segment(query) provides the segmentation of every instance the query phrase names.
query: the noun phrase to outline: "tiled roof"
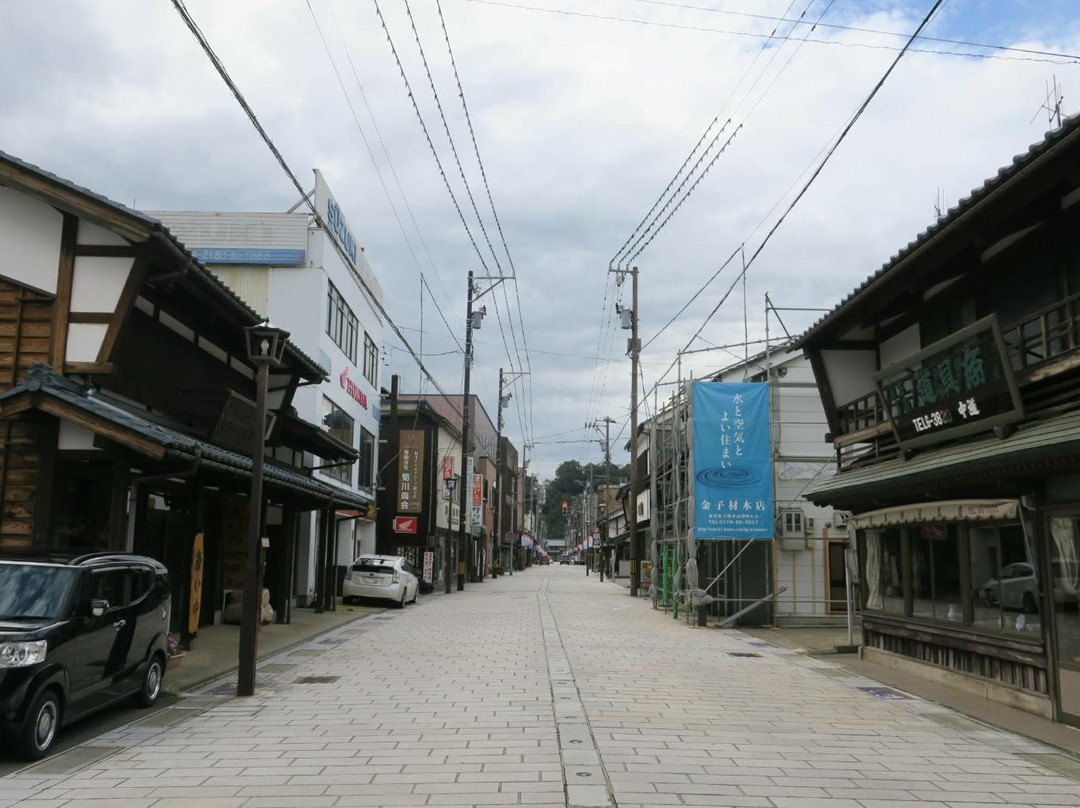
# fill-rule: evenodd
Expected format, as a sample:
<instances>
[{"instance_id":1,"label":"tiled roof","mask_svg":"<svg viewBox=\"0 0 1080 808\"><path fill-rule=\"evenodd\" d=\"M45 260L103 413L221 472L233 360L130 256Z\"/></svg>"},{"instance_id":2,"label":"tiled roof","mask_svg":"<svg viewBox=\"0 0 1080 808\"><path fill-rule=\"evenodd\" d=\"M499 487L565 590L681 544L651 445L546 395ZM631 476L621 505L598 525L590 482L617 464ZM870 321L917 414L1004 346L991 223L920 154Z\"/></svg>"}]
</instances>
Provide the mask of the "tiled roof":
<instances>
[{"instance_id":1,"label":"tiled roof","mask_svg":"<svg viewBox=\"0 0 1080 808\"><path fill-rule=\"evenodd\" d=\"M1051 152L1067 138L1080 131L1080 114L1065 119L1061 127L1046 133L1044 139L1030 146L1027 151L1015 156L1011 163L999 169L997 173L948 210L947 214L924 230L874 273L866 278L856 289L847 295L829 312L822 317L792 343L790 350L798 349L840 313L851 305L858 296L889 273L903 261L1005 184L1019 175L1040 157Z\"/></svg>"},{"instance_id":2,"label":"tiled roof","mask_svg":"<svg viewBox=\"0 0 1080 808\"><path fill-rule=\"evenodd\" d=\"M858 469L842 472L814 486L805 494L813 503L830 503L855 496L895 490L937 479L973 474L1037 459L1046 460L1080 454L1080 411L1021 427L1014 434L1004 439L991 435L920 454L906 460L899 458Z\"/></svg>"},{"instance_id":3,"label":"tiled roof","mask_svg":"<svg viewBox=\"0 0 1080 808\"><path fill-rule=\"evenodd\" d=\"M21 383L0 395L0 402L18 395L29 393L46 394L135 433L165 448L167 452L191 458L198 458L235 473L250 474L253 466L251 457L188 434L160 420L152 420L152 416L128 409L57 373L47 365L39 363L32 366ZM294 468L269 460L264 460L264 476L268 483L280 485L315 496L334 500L336 504L364 508L371 503L371 498L318 481Z\"/></svg>"},{"instance_id":4,"label":"tiled roof","mask_svg":"<svg viewBox=\"0 0 1080 808\"><path fill-rule=\"evenodd\" d=\"M262 316L193 255L169 230L160 220L101 195L45 170L35 165L0 150L0 161L7 162L23 170L108 207L118 213L138 221L154 232L159 232L185 256L203 277L209 281L235 306L241 309L250 319L252 325L262 321ZM325 379L328 375L328 371L291 341L287 344L287 352L305 366L309 377L321 375Z\"/></svg>"}]
</instances>

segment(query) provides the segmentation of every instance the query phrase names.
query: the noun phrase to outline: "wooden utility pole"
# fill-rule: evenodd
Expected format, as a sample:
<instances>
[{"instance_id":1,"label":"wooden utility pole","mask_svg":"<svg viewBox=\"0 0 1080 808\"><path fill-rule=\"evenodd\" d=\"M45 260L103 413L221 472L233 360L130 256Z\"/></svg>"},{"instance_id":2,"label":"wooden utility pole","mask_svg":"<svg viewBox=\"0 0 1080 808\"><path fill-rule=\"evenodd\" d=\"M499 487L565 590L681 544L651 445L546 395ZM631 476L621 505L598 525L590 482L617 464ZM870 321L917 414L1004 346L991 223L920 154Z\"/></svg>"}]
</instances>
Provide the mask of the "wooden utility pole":
<instances>
[{"instance_id":1,"label":"wooden utility pole","mask_svg":"<svg viewBox=\"0 0 1080 808\"><path fill-rule=\"evenodd\" d=\"M459 493L459 535L457 551L457 591L463 591L465 582L466 560L466 513L472 480L467 478L470 432L470 393L471 367L473 355L473 342L472 337L473 327L474 273L470 270L468 277L465 354L464 363L464 376L462 410L462 437L461 466L462 482ZM449 561L447 561L447 574L448 582L451 573Z\"/></svg>"},{"instance_id":2,"label":"wooden utility pole","mask_svg":"<svg viewBox=\"0 0 1080 808\"><path fill-rule=\"evenodd\" d=\"M631 451L630 488L631 516L629 524L630 562L630 595L634 597L638 596L640 585L640 563L642 554L641 539L637 522L637 500L639 481L637 442L638 424L638 365L640 357L640 342L638 336L638 315L639 311L638 288L638 267L633 267L630 271L632 279L632 305L631 336L628 347L631 360L631 418L630 443Z\"/></svg>"}]
</instances>

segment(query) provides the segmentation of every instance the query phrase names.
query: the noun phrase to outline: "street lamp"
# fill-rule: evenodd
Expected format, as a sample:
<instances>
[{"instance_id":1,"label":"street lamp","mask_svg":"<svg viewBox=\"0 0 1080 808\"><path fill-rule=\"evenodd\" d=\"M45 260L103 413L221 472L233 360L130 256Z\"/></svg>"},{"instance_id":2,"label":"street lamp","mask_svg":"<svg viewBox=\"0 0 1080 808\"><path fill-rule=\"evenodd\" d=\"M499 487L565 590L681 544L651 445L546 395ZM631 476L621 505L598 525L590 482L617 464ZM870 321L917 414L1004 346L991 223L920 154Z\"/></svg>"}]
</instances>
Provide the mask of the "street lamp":
<instances>
[{"instance_id":1,"label":"street lamp","mask_svg":"<svg viewBox=\"0 0 1080 808\"><path fill-rule=\"evenodd\" d=\"M241 622L237 692L238 697L254 695L259 615L262 600L259 573L260 538L262 515L263 458L265 449L266 402L270 366L280 366L289 335L286 331L273 327L268 320L245 329L245 342L248 360L255 365L257 391L255 421L252 445L252 474L250 495L248 535Z\"/></svg>"}]
</instances>

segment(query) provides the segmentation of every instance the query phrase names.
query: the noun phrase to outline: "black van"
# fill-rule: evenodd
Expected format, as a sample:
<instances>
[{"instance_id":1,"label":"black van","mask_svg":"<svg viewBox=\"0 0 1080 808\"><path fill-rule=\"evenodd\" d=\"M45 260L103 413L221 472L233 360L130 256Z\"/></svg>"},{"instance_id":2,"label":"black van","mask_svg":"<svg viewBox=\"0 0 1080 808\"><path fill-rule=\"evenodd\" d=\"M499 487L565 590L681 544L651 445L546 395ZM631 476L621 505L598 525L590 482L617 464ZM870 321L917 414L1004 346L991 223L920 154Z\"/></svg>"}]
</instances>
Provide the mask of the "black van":
<instances>
[{"instance_id":1,"label":"black van","mask_svg":"<svg viewBox=\"0 0 1080 808\"><path fill-rule=\"evenodd\" d=\"M123 699L132 698L146 707L154 704L161 690L166 664L170 618L170 588L167 569L157 560L130 554L96 554L77 556L1 557L0 562L0 736L18 755L37 760L46 754L61 726Z\"/></svg>"}]
</instances>

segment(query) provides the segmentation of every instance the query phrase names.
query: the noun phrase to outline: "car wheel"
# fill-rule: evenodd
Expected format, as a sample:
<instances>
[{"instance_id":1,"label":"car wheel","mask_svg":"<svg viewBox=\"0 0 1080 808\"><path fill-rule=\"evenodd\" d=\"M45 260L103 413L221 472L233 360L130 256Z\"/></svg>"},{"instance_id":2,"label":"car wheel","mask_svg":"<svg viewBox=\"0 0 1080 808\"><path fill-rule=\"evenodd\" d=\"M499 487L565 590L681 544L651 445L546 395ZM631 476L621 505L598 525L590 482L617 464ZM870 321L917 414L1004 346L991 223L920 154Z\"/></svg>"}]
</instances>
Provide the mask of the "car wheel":
<instances>
[{"instance_id":1,"label":"car wheel","mask_svg":"<svg viewBox=\"0 0 1080 808\"><path fill-rule=\"evenodd\" d=\"M397 608L404 609L406 604L406 600L407 590L403 589L400 601L397 604Z\"/></svg>"},{"instance_id":2,"label":"car wheel","mask_svg":"<svg viewBox=\"0 0 1080 808\"><path fill-rule=\"evenodd\" d=\"M155 704L160 694L164 676L164 668L160 654L154 654L148 663L145 671L140 689L136 695L136 703L142 707L150 707Z\"/></svg>"},{"instance_id":3,"label":"car wheel","mask_svg":"<svg viewBox=\"0 0 1080 808\"><path fill-rule=\"evenodd\" d=\"M60 725L61 713L60 701L56 692L50 688L38 694L28 712L23 726L15 742L16 752L27 760L39 760L47 754L53 743Z\"/></svg>"},{"instance_id":4,"label":"car wheel","mask_svg":"<svg viewBox=\"0 0 1080 808\"><path fill-rule=\"evenodd\" d=\"M1038 611L1038 606L1036 598L1032 592L1025 592L1023 596L1023 608L1025 613L1030 614L1036 614Z\"/></svg>"},{"instance_id":5,"label":"car wheel","mask_svg":"<svg viewBox=\"0 0 1080 808\"><path fill-rule=\"evenodd\" d=\"M414 591L413 597L411 602L414 604L417 602L419 591L419 583Z\"/></svg>"}]
</instances>

